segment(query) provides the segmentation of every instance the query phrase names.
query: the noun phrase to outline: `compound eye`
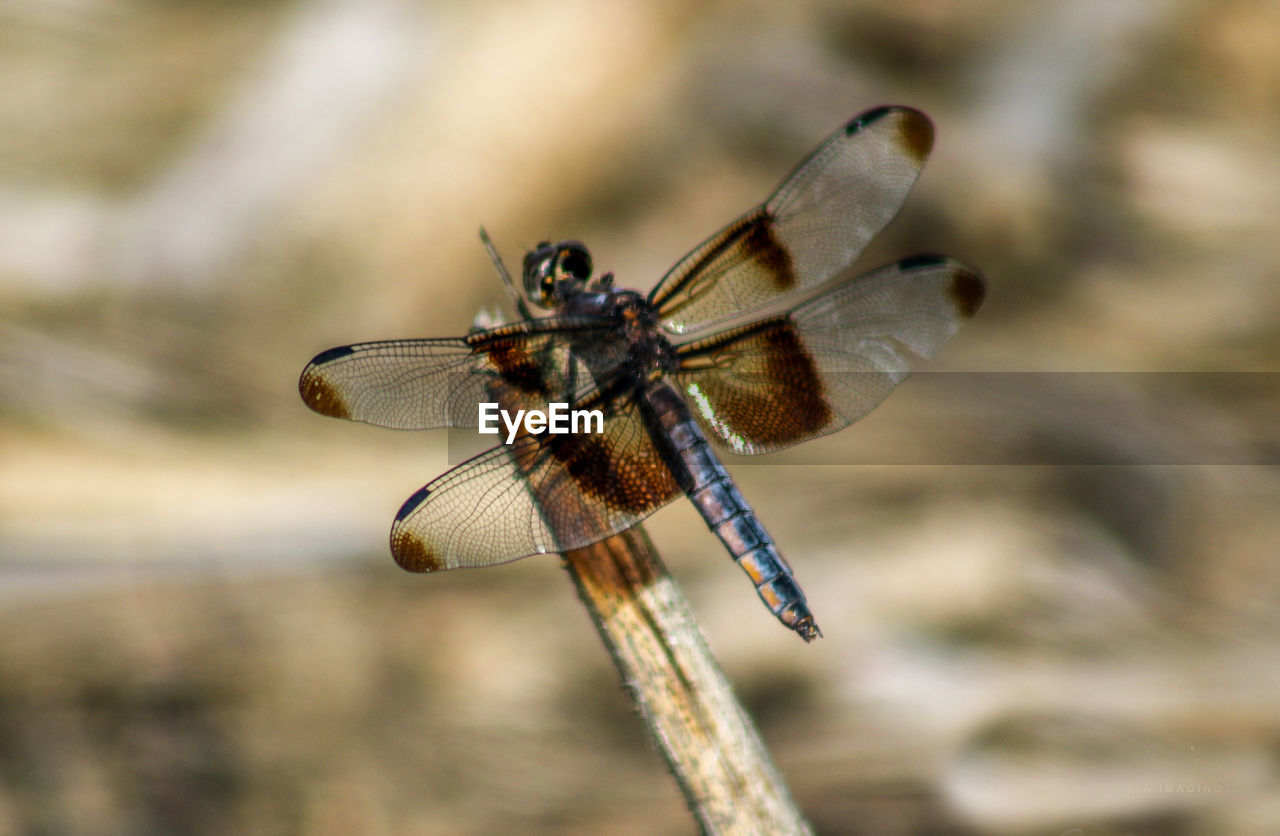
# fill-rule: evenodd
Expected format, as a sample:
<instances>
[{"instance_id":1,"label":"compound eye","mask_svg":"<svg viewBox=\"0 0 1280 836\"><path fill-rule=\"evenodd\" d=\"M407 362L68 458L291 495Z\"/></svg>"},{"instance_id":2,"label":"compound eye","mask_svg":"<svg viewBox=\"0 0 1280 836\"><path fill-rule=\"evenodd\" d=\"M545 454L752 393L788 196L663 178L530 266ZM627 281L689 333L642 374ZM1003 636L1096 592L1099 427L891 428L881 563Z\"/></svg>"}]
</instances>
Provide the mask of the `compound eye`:
<instances>
[{"instance_id":1,"label":"compound eye","mask_svg":"<svg viewBox=\"0 0 1280 836\"><path fill-rule=\"evenodd\" d=\"M543 242L532 251L526 254L524 261L523 279L525 295L536 304L547 307L553 303L554 275L559 252L548 243Z\"/></svg>"},{"instance_id":2,"label":"compound eye","mask_svg":"<svg viewBox=\"0 0 1280 836\"><path fill-rule=\"evenodd\" d=\"M584 246L575 243L564 247L561 252L559 262L560 270L568 276L580 282L586 282L591 278L593 265L590 254Z\"/></svg>"}]
</instances>

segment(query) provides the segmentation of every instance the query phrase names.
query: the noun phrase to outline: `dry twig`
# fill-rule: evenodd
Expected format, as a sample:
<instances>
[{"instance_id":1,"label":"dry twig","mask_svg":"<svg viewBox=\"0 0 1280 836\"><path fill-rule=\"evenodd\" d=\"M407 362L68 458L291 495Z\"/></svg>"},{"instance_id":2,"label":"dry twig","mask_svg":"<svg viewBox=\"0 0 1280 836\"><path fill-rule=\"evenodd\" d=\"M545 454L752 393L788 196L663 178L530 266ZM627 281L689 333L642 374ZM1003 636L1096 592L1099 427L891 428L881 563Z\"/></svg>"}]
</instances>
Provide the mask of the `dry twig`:
<instances>
[{"instance_id":1,"label":"dry twig","mask_svg":"<svg viewBox=\"0 0 1280 836\"><path fill-rule=\"evenodd\" d=\"M650 733L677 780L689 806L705 833L810 833L747 713L737 700L696 625L686 601L642 528L637 526L601 542L564 554L565 564Z\"/></svg>"}]
</instances>

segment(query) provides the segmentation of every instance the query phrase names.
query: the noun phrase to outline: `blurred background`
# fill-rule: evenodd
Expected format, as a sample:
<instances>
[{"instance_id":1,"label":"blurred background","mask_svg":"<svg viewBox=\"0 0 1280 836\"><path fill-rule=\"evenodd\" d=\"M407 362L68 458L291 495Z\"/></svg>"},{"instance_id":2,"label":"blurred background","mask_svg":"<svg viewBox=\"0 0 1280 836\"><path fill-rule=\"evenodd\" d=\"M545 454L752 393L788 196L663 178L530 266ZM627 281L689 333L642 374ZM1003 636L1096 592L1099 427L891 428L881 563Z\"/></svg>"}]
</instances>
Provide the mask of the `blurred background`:
<instances>
[{"instance_id":1,"label":"blurred background","mask_svg":"<svg viewBox=\"0 0 1280 836\"><path fill-rule=\"evenodd\" d=\"M411 577L393 566L385 537L399 503L446 467L447 433L399 433L319 418L299 402L296 375L318 350L363 339L464 334L478 308L505 301L475 232L483 222L511 264L539 239L581 238L621 284L647 290L682 253L763 198L805 153L850 116L884 102L915 105L936 121L937 149L902 214L858 265L941 251L980 267L991 285L987 305L937 360L858 426L774 460L731 463L743 491L794 566L827 637L808 647L779 627L685 501L647 524L810 821L824 833L1280 833L1280 386L1280 248L1280 5L1249 0L899 0L880 2L282 0L256 3L13 0L0 4L0 833L688 833L695 829L556 559L544 556L485 571Z\"/></svg>"}]
</instances>

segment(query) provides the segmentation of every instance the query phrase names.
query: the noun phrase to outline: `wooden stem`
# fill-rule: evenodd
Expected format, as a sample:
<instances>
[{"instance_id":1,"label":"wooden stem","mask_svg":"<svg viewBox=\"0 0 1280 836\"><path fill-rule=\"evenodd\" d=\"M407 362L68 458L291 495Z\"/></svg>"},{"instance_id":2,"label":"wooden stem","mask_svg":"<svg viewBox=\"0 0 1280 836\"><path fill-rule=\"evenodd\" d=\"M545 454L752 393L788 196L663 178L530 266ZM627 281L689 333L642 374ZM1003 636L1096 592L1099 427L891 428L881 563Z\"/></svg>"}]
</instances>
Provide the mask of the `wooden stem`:
<instances>
[{"instance_id":1,"label":"wooden stem","mask_svg":"<svg viewBox=\"0 0 1280 836\"><path fill-rule=\"evenodd\" d=\"M676 778L690 808L705 833L810 833L753 725L712 655L686 602L640 525L601 542L563 555L565 564L651 735Z\"/></svg>"}]
</instances>

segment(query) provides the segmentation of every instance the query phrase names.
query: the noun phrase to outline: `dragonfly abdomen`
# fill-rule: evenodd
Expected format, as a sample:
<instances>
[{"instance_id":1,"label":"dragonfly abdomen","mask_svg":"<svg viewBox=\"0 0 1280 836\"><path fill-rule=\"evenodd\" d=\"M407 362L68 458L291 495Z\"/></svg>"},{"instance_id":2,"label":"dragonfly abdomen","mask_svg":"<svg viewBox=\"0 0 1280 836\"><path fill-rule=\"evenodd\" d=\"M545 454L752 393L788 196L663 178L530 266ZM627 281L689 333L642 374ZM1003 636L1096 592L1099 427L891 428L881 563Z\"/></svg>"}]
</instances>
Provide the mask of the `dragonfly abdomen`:
<instances>
[{"instance_id":1,"label":"dragonfly abdomen","mask_svg":"<svg viewBox=\"0 0 1280 836\"><path fill-rule=\"evenodd\" d=\"M678 461L671 463L683 488L709 527L751 579L762 601L779 620L807 641L821 635L803 593L774 543L740 493L681 398L667 383L656 382L645 389L645 399L652 411L652 418L663 431L657 437L668 439L668 453Z\"/></svg>"}]
</instances>

